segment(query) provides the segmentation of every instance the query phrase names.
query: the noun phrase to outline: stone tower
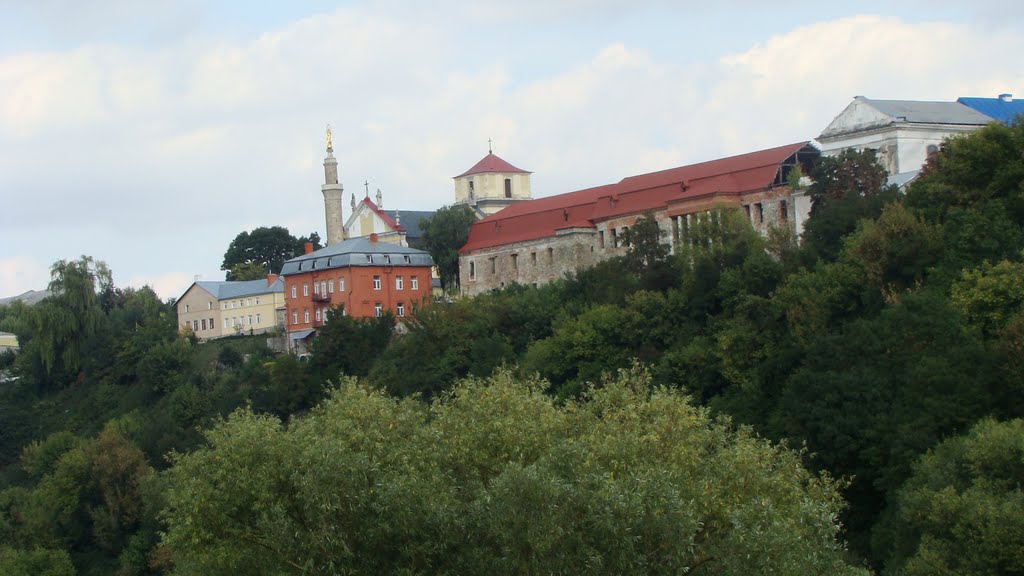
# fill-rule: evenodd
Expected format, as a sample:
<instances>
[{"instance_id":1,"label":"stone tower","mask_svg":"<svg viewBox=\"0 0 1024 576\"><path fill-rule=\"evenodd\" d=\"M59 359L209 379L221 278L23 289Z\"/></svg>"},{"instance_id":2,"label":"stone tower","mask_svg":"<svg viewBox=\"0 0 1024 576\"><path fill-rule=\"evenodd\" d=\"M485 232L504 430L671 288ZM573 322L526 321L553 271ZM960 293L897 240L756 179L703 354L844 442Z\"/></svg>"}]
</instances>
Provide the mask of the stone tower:
<instances>
[{"instance_id":1,"label":"stone tower","mask_svg":"<svg viewBox=\"0 0 1024 576\"><path fill-rule=\"evenodd\" d=\"M517 168L494 154L489 145L488 154L470 169L454 178L455 204L467 204L481 217L493 214L513 203L531 199L530 172Z\"/></svg>"},{"instance_id":2,"label":"stone tower","mask_svg":"<svg viewBox=\"0 0 1024 576\"><path fill-rule=\"evenodd\" d=\"M332 136L330 127L328 125L326 135L326 148L327 154L324 161L325 177L325 182L321 187L324 198L326 225L326 245L330 246L339 243L344 240L344 235L342 207L343 186L338 182L338 163L333 154Z\"/></svg>"}]
</instances>

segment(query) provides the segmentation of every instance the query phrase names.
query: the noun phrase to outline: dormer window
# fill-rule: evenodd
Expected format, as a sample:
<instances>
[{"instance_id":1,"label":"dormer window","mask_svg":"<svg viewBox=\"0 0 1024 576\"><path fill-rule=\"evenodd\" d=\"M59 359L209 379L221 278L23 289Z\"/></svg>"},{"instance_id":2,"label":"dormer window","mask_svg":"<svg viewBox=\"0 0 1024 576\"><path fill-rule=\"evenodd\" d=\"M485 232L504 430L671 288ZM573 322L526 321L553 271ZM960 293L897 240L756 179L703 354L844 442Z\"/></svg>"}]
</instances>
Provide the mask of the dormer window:
<instances>
[{"instance_id":1,"label":"dormer window","mask_svg":"<svg viewBox=\"0 0 1024 576\"><path fill-rule=\"evenodd\" d=\"M404 255L404 261L406 264L410 264L411 262L411 257L408 255Z\"/></svg>"},{"instance_id":2,"label":"dormer window","mask_svg":"<svg viewBox=\"0 0 1024 576\"><path fill-rule=\"evenodd\" d=\"M391 262L390 255L385 254L384 256L384 260L386 264L390 264Z\"/></svg>"},{"instance_id":3,"label":"dormer window","mask_svg":"<svg viewBox=\"0 0 1024 576\"><path fill-rule=\"evenodd\" d=\"M368 254L367 253L366 258L367 263L372 263L372 256Z\"/></svg>"}]
</instances>

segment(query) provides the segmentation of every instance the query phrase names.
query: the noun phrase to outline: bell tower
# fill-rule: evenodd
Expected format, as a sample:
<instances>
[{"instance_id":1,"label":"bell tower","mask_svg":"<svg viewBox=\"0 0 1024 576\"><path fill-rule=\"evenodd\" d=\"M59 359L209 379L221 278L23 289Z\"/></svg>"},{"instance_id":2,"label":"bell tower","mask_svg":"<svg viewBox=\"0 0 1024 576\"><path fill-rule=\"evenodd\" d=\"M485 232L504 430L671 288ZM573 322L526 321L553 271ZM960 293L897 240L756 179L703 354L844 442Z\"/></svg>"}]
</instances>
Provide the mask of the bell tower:
<instances>
[{"instance_id":1,"label":"bell tower","mask_svg":"<svg viewBox=\"0 0 1024 576\"><path fill-rule=\"evenodd\" d=\"M328 124L326 131L326 150L327 154L324 160L325 182L321 187L324 198L326 225L326 245L330 246L339 243L344 240L343 218L342 207L343 187L338 180L338 163L333 154L333 146L331 129Z\"/></svg>"}]
</instances>

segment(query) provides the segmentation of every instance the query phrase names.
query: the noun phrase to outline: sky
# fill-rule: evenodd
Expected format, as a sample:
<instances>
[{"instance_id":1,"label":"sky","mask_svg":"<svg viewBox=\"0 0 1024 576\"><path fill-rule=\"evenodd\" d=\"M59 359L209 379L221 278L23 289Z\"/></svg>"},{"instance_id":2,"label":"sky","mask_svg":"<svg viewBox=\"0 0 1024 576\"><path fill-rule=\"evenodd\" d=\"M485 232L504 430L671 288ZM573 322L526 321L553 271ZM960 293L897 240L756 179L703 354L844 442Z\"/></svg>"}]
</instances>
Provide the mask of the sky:
<instances>
[{"instance_id":1,"label":"sky","mask_svg":"<svg viewBox=\"0 0 1024 576\"><path fill-rule=\"evenodd\" d=\"M490 138L497 155L531 173L534 198L618 181L624 177L815 138L854 97L951 101L960 96L1024 95L1024 2L921 0L837 2L725 0L564 0L379 2L147 0L0 0L0 298L45 288L53 262L88 255L108 263L117 286L152 286L162 298L178 297L195 279L223 280L222 256L235 235L262 226L285 226L296 236L325 232L322 193L325 125L330 124L348 216L349 196L382 193L384 209L431 210L454 201L452 178L485 156Z\"/></svg>"}]
</instances>

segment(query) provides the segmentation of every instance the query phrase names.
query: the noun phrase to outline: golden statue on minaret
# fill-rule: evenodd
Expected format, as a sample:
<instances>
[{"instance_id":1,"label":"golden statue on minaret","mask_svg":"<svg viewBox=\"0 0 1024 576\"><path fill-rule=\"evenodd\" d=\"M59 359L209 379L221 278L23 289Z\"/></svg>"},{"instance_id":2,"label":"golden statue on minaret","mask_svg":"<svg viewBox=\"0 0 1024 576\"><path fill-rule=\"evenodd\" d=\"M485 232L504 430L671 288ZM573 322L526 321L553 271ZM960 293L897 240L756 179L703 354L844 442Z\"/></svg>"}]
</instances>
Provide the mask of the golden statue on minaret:
<instances>
[{"instance_id":1,"label":"golden statue on minaret","mask_svg":"<svg viewBox=\"0 0 1024 576\"><path fill-rule=\"evenodd\" d=\"M328 152L333 152L332 134L330 125L328 124L326 128L326 147Z\"/></svg>"}]
</instances>

